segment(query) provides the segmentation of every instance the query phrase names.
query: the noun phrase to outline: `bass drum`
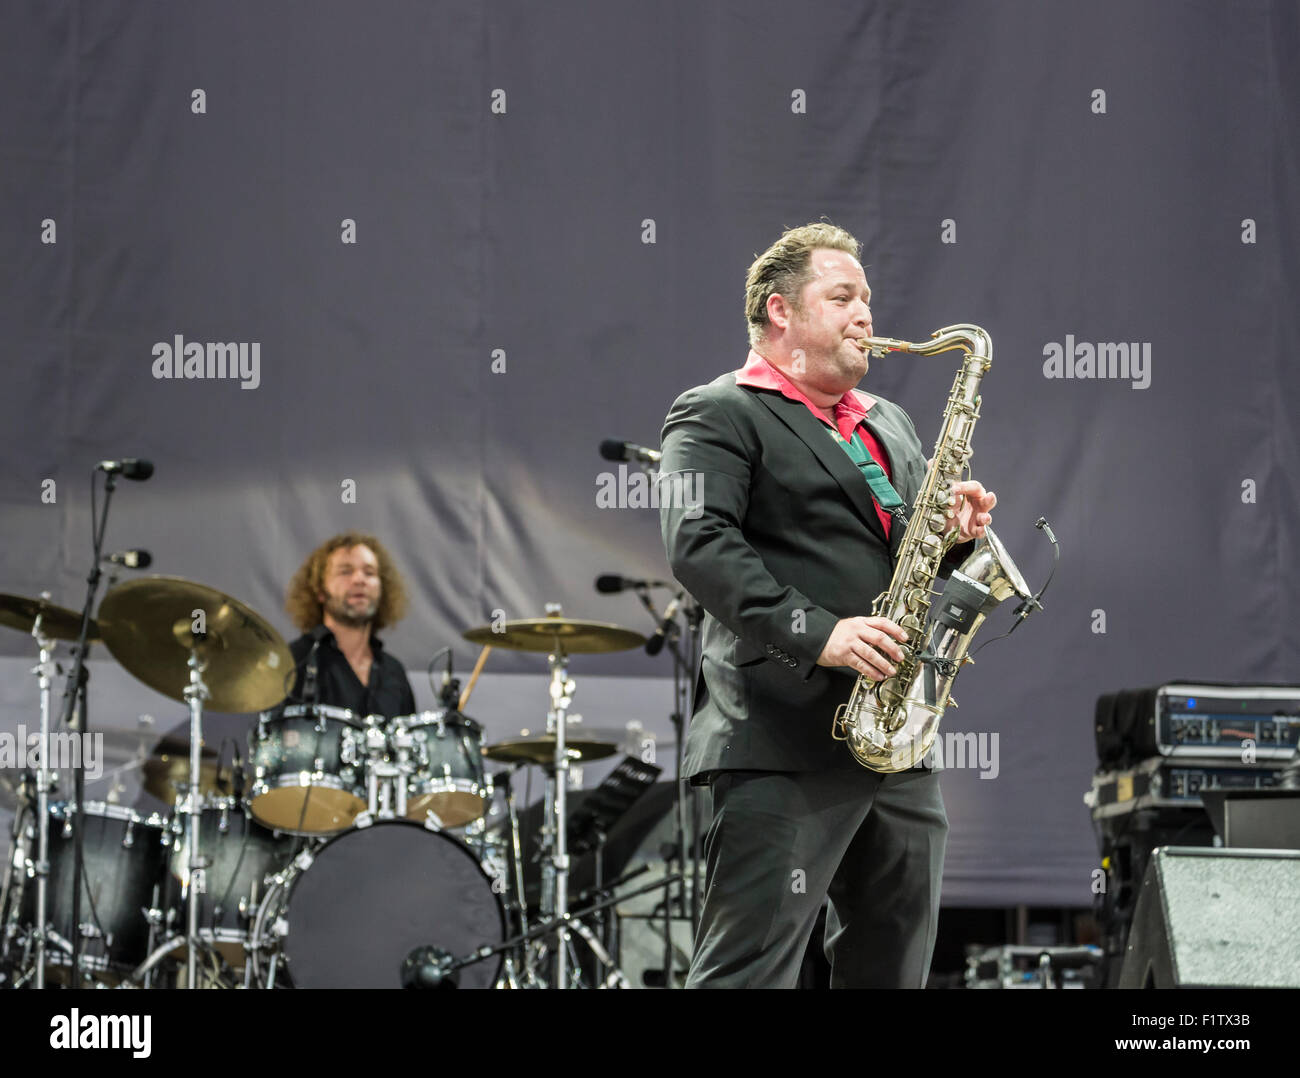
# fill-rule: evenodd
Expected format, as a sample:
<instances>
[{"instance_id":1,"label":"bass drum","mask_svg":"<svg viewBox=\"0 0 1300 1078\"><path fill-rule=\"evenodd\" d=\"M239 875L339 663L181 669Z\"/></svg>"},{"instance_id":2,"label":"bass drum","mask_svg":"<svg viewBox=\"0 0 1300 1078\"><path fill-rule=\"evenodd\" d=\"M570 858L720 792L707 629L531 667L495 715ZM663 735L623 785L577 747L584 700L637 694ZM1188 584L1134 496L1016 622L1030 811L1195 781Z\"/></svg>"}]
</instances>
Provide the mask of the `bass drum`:
<instances>
[{"instance_id":1,"label":"bass drum","mask_svg":"<svg viewBox=\"0 0 1300 1078\"><path fill-rule=\"evenodd\" d=\"M273 931L285 965L273 975L278 988L285 972L296 988L403 988L403 966L414 951L431 947L460 958L481 947L498 945L505 939L505 915L500 893L502 882L492 880L462 841L408 820L384 820L338 834L314 852L301 853L288 873L268 892L254 926L255 951L266 949ZM487 988L497 984L503 960L496 956L466 967L454 975L454 987ZM264 955L259 979L272 979Z\"/></svg>"}]
</instances>

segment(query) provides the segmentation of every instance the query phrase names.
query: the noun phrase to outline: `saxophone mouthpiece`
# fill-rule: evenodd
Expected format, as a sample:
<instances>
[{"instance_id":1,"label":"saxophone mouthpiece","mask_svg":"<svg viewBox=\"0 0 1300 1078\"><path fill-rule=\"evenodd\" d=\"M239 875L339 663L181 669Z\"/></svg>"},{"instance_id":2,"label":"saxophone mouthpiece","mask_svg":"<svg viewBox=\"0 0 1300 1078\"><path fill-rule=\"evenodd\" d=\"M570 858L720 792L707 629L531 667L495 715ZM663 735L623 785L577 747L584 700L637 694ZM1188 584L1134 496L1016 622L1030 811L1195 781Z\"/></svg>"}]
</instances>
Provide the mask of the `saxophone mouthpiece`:
<instances>
[{"instance_id":1,"label":"saxophone mouthpiece","mask_svg":"<svg viewBox=\"0 0 1300 1078\"><path fill-rule=\"evenodd\" d=\"M878 358L883 357L887 351L911 351L912 345L908 342L892 338L874 337L867 337L858 340L859 346L870 355Z\"/></svg>"}]
</instances>

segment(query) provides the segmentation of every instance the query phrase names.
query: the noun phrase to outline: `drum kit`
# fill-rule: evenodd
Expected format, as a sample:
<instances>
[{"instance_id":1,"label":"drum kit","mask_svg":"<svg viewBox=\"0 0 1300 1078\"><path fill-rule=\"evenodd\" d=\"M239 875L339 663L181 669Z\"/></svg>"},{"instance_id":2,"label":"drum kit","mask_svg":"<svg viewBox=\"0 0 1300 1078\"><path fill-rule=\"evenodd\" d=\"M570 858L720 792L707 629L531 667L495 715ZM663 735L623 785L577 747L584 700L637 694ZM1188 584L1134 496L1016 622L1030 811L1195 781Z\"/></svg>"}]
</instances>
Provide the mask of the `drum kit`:
<instances>
[{"instance_id":1,"label":"drum kit","mask_svg":"<svg viewBox=\"0 0 1300 1078\"><path fill-rule=\"evenodd\" d=\"M43 744L48 744L56 641L102 641L115 660L138 680L189 708L189 739L115 730L94 735L153 749L137 766L142 787L171 807L167 813L146 813L105 800L60 799L45 751L37 768L0 777L0 804L15 810L11 848L0 897L0 972L8 988L87 984L98 987L572 987L585 984L572 943L579 936L599 961L605 984L620 984L620 973L598 935L570 906L567 792L571 765L613 755L619 745L574 727L568 712L577 686L567 670L570 655L624 650L645 644L646 636L615 625L571 619L551 607L543 617L483 625L462 635L483 648L466 692L450 681L436 709L390 719L290 697L299 670L285 641L262 616L229 595L187 579L150 575L111 586L92 621L42 598L0 595L0 624L32 634L38 646ZM493 647L547 654L550 671L546 731L484 746L482 727L462 711ZM541 766L546 782L541 903L531 914L524 893L520 832L509 776L526 766ZM204 709L257 716L245 757L225 766L203 739ZM503 793L506 824L493 831L486 824L497 793ZM508 766L494 776L485 772L486 759Z\"/></svg>"}]
</instances>

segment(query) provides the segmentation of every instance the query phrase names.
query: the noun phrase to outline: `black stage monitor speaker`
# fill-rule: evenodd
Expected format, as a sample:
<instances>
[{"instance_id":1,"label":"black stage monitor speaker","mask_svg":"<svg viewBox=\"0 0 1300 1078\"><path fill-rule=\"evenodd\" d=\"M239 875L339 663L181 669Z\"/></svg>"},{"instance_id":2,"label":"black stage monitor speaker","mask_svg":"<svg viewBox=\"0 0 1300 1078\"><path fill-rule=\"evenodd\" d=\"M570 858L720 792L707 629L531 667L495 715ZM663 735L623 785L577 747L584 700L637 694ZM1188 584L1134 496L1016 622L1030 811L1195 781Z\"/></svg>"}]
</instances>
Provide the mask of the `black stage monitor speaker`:
<instances>
[{"instance_id":1,"label":"black stage monitor speaker","mask_svg":"<svg viewBox=\"0 0 1300 1078\"><path fill-rule=\"evenodd\" d=\"M1119 983L1120 988L1219 987L1300 987L1300 850L1163 847L1153 852L1137 903Z\"/></svg>"}]
</instances>

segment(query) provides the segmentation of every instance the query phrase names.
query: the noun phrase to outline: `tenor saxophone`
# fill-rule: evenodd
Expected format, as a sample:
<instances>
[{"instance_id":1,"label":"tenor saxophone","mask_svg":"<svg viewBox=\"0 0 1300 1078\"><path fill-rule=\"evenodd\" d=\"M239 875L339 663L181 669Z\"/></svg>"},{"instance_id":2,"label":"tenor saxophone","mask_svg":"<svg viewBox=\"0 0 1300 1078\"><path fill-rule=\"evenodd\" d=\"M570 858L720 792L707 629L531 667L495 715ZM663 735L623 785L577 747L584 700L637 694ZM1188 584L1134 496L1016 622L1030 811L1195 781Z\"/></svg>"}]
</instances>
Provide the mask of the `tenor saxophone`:
<instances>
[{"instance_id":1,"label":"tenor saxophone","mask_svg":"<svg viewBox=\"0 0 1300 1078\"><path fill-rule=\"evenodd\" d=\"M961 348L963 360L952 387L931 464L913 505L889 588L875 599L871 614L892 619L909 634L894 674L877 683L859 674L848 702L838 706L831 735L846 742L855 759L868 769L889 774L920 765L934 745L943 711L951 704L951 687L961 667L970 661L969 644L990 611L1013 594L1028 600L1033 594L992 529L988 527L969 555L950 575L938 609L931 614L934 586L944 557L957 540L957 528L945 531L955 502L949 488L968 473L972 433L979 414L981 380L991 366L992 346L988 333L976 325L960 324L937 330L929 341L915 343L886 338L867 338L859 343L877 358L892 350L926 356Z\"/></svg>"}]
</instances>

